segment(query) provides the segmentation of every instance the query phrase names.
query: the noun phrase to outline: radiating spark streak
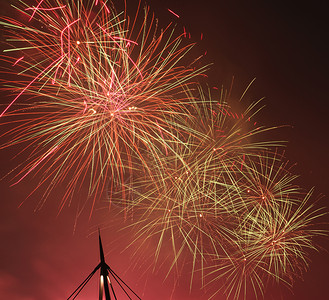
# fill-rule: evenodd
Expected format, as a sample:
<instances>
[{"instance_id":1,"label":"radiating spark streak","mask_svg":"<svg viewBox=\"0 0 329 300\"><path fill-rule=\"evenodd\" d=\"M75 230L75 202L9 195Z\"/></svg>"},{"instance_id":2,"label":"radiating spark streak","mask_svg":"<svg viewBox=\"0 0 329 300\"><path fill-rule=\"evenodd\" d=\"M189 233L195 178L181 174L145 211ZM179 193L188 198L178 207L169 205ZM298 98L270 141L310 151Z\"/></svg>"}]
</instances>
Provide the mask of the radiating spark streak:
<instances>
[{"instance_id":1,"label":"radiating spark streak","mask_svg":"<svg viewBox=\"0 0 329 300\"><path fill-rule=\"evenodd\" d=\"M131 43L137 45L138 45L138 43L132 40L126 38L114 36L111 38L118 40L127 41L125 42Z\"/></svg>"},{"instance_id":2,"label":"radiating spark streak","mask_svg":"<svg viewBox=\"0 0 329 300\"><path fill-rule=\"evenodd\" d=\"M133 60L128 54L127 56L129 60L130 60L137 70L141 77L142 79L143 77L143 76L141 72L136 64ZM110 35L107 31L98 24L97 24L102 31L107 35L114 41L115 41L115 38ZM119 45L119 44L115 42L118 47L125 53L127 52Z\"/></svg>"},{"instance_id":3,"label":"radiating spark streak","mask_svg":"<svg viewBox=\"0 0 329 300\"><path fill-rule=\"evenodd\" d=\"M75 20L69 24L62 30L60 35L61 47L61 58L62 60L65 56L64 51L64 45L63 36L65 31L67 30L68 32L68 59L70 59L70 47L71 49L70 42L70 28L71 26L81 20L80 19L80 18ZM68 85L71 86L71 77L70 64L68 64L69 69L68 72ZM61 64L59 64L56 71L55 76L53 80L53 84L55 82L56 78L57 71L58 71Z\"/></svg>"},{"instance_id":4,"label":"radiating spark streak","mask_svg":"<svg viewBox=\"0 0 329 300\"><path fill-rule=\"evenodd\" d=\"M36 12L37 11L44 0L40 0L40 1L35 8L31 8L33 9L33 12L30 17L29 21L31 21L34 16Z\"/></svg>"},{"instance_id":5,"label":"radiating spark streak","mask_svg":"<svg viewBox=\"0 0 329 300\"><path fill-rule=\"evenodd\" d=\"M65 31L68 30L69 32L70 27L77 22L81 20L79 19L81 18L77 19L73 21L64 28L63 29L61 32L60 36L61 46L61 55L64 56L64 45L63 36ZM69 45L69 40L68 43Z\"/></svg>"},{"instance_id":6,"label":"radiating spark streak","mask_svg":"<svg viewBox=\"0 0 329 300\"><path fill-rule=\"evenodd\" d=\"M21 57L15 61L16 62L12 65L14 66L19 62L24 59L24 56Z\"/></svg>"},{"instance_id":7,"label":"radiating spark streak","mask_svg":"<svg viewBox=\"0 0 329 300\"><path fill-rule=\"evenodd\" d=\"M24 94L27 89L40 77L50 68L60 59L57 59L47 67L40 73L31 81L29 83L12 101L4 110L0 115L0 119L8 110L16 101L22 94Z\"/></svg>"},{"instance_id":8,"label":"radiating spark streak","mask_svg":"<svg viewBox=\"0 0 329 300\"><path fill-rule=\"evenodd\" d=\"M110 14L110 11L106 4L107 3L102 1L103 3L103 8L104 6L108 14L109 12Z\"/></svg>"},{"instance_id":9,"label":"radiating spark streak","mask_svg":"<svg viewBox=\"0 0 329 300\"><path fill-rule=\"evenodd\" d=\"M168 8L167 10L172 14L178 18L180 18L180 16L179 15Z\"/></svg>"},{"instance_id":10,"label":"radiating spark streak","mask_svg":"<svg viewBox=\"0 0 329 300\"><path fill-rule=\"evenodd\" d=\"M42 162L58 148L58 146L56 146L44 156L30 168L28 172L26 172L24 176L23 176L16 182L10 185L13 186L19 183L20 182L29 174Z\"/></svg>"},{"instance_id":11,"label":"radiating spark streak","mask_svg":"<svg viewBox=\"0 0 329 300\"><path fill-rule=\"evenodd\" d=\"M50 8L31 7L24 9L27 10L31 10L46 11L53 11L58 9L62 9L66 7L66 5L63 5L61 6Z\"/></svg>"}]
</instances>

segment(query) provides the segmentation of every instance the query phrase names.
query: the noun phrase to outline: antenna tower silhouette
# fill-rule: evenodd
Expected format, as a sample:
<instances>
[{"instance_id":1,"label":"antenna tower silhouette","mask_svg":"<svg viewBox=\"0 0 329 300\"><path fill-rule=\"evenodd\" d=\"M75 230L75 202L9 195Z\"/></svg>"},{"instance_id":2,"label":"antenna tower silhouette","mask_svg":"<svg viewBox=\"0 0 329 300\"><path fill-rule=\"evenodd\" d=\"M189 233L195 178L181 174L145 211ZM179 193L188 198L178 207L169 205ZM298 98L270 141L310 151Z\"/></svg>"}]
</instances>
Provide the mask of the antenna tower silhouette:
<instances>
[{"instance_id":1,"label":"antenna tower silhouette","mask_svg":"<svg viewBox=\"0 0 329 300\"><path fill-rule=\"evenodd\" d=\"M66 300L72 300L77 298L77 297L89 281L98 270L100 270L99 296L99 300L103 300L103 296L105 295L105 300L111 300L113 299L118 300L118 299L113 286L112 283L116 282L116 284L124 293L128 297L124 299L141 299L113 270L107 265L105 261L100 232L99 233L99 244L100 258L100 262L95 268ZM135 298L132 298L134 294Z\"/></svg>"}]
</instances>

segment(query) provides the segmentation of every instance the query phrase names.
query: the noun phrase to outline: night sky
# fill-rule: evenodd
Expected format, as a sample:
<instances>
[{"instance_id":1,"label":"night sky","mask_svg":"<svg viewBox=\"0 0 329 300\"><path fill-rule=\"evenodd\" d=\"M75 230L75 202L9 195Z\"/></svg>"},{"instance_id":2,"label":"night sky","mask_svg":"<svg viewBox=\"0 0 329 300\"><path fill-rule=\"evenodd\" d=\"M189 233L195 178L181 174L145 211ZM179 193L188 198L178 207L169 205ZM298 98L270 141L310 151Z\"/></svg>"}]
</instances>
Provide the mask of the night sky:
<instances>
[{"instance_id":1,"label":"night sky","mask_svg":"<svg viewBox=\"0 0 329 300\"><path fill-rule=\"evenodd\" d=\"M329 6L326 1L307 2L295 1L237 1L151 0L147 3L163 23L176 22L181 26L185 26L195 41L200 41L198 47L202 52L207 51L204 61L213 64L207 73L210 85L229 87L234 76L232 97L239 97L251 81L256 78L246 96L246 102L266 97L263 102L266 106L258 116L259 122L268 126L277 125L289 125L277 132L281 140L287 140L286 156L294 166L294 172L301 176L296 182L307 189L315 186L315 198L321 198L320 202L328 207L329 186L327 173L329 144L328 135L328 120L329 54L327 14ZM15 300L47 299L52 300L66 299L98 263L97 223L108 224L105 210L96 211L90 220L87 211L76 220L75 208L66 208L58 215L58 199L53 194L42 210L33 212L37 199L29 199L19 208L33 182L25 182L13 188L6 178L0 181L1 200L0 209L1 258L0 263L0 298ZM206 299L198 290L189 295L187 283L182 280L173 293L171 280L164 282L161 273L148 276L129 259L129 251L124 252L126 237L117 232L121 224L103 227L103 241L107 262L144 300L159 299ZM324 250L319 253L311 253L312 264L302 280L297 281L292 292L282 289L282 300L329 299L329 254ZM1 177L15 167L11 149L1 150ZM96 277L93 284L78 299L97 299ZM9 1L1 0L1 14L9 12ZM329 249L329 243L327 239L320 242L324 249ZM168 8L180 15L179 20L167 10ZM266 295L266 299L279 299L277 295ZM8 103L10 99L1 97L2 103ZM226 297L217 296L219 300Z\"/></svg>"}]
</instances>

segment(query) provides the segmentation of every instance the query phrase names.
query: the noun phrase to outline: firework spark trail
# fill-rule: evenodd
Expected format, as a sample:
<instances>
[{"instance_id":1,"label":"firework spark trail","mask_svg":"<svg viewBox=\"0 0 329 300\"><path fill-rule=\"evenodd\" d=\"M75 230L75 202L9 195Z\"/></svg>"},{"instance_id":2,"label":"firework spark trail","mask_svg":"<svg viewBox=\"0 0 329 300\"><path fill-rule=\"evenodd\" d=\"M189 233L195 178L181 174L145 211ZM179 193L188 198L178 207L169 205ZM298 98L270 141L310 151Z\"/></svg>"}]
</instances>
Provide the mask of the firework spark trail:
<instances>
[{"instance_id":1,"label":"firework spark trail","mask_svg":"<svg viewBox=\"0 0 329 300\"><path fill-rule=\"evenodd\" d=\"M300 187L294 184L296 177L286 168L287 164L276 154L269 153L260 155L258 159L248 160L245 164L245 171L240 173L240 191L235 198L232 208L233 216L236 220L235 232L232 236L234 247L227 249L230 254L227 258L215 254L211 257L218 262L208 267L207 274L209 278L208 284L221 283L221 287L210 297L214 297L221 291L231 299L248 299L251 295L263 297L267 287L276 284L282 284L291 287L296 279L302 276L308 268L308 254L310 250L318 250L313 241L314 237L325 236L327 232L314 225L322 217L328 213L324 208L317 207L309 201L313 191L311 191L305 195Z\"/></svg>"},{"instance_id":2,"label":"firework spark trail","mask_svg":"<svg viewBox=\"0 0 329 300\"><path fill-rule=\"evenodd\" d=\"M73 168L81 170L73 175L68 195L72 196L75 188L87 179L89 183L89 194L102 193L107 178L114 177L124 179L132 170L137 158L142 169L146 166L143 156L145 151L156 158L163 147L170 152L169 141L180 141L167 119L182 118L187 112L184 105L185 91L192 82L206 67L185 66L181 63L194 45L183 42L182 35L177 35L173 28L168 27L157 35L157 26L153 16L149 17L148 7L142 12L138 12L132 29L128 20L122 18L123 14L111 10L111 14L102 6L97 9L90 3L85 7L82 2L70 2L51 8L52 1L40 1L36 7L27 7L18 10L29 16L31 21L28 25L6 18L1 24L10 31L8 41L14 45L6 51L24 51L24 57L20 61L19 80L5 84L10 88L15 88L21 91L2 113L2 117L13 116L22 120L23 125L10 133L14 135L19 132L19 138L13 138L9 144L29 142L32 146L38 144L39 151L30 156L27 169L39 162L43 151L47 153L55 145L58 153L50 165L52 169L57 168L58 172L54 172L45 164L38 163L40 169L32 171L49 173L50 186L54 187L65 179ZM34 100L25 104L25 109L9 110L22 95L28 95ZM83 175L83 170L91 175ZM24 47L15 46L24 43ZM26 177L26 172L21 179Z\"/></svg>"},{"instance_id":3,"label":"firework spark trail","mask_svg":"<svg viewBox=\"0 0 329 300\"><path fill-rule=\"evenodd\" d=\"M193 119L186 119L185 127L191 131L185 134L184 144L178 144L174 152L180 155L169 155L164 152L161 159L155 162L149 158L152 179L147 179L147 176L135 178L127 188L133 196L127 202L128 208L134 211L134 218L135 222L131 225L135 234L135 238L131 245L140 244L139 248L143 249L145 244L151 242L154 247L154 260L163 262L162 251L168 255L171 251L168 274L179 270L187 257L192 257L191 284L195 273L205 271L203 266L211 253L216 253L220 256L229 257L227 250L233 247L229 244L235 244L235 230L239 225L239 215L244 208L244 204L240 202L242 182L244 172L247 167L254 170L245 163L251 161L258 156L261 149L265 151L278 142L263 141L256 136L268 128L254 130L250 125L249 116L252 116L257 107L248 108L241 119L233 118L222 110L230 110L225 98L213 100L209 89L203 90L199 87L198 96L190 97L189 108L193 115ZM164 245L165 240L171 242ZM217 248L220 243L221 247Z\"/></svg>"},{"instance_id":4,"label":"firework spark trail","mask_svg":"<svg viewBox=\"0 0 329 300\"><path fill-rule=\"evenodd\" d=\"M57 146L52 149L38 161L22 176L19 180L11 185L12 186L17 184L21 181L31 172L40 164L50 155L57 149Z\"/></svg>"}]
</instances>

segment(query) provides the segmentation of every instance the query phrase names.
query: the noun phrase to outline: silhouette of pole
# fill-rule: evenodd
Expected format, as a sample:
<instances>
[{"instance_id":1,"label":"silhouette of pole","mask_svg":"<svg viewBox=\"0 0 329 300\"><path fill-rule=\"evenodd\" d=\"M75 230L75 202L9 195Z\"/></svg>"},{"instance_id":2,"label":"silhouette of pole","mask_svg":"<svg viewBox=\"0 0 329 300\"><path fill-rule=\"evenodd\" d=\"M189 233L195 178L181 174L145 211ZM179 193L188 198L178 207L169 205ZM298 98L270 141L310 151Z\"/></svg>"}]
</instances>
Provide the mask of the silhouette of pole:
<instances>
[{"instance_id":1,"label":"silhouette of pole","mask_svg":"<svg viewBox=\"0 0 329 300\"><path fill-rule=\"evenodd\" d=\"M99 233L99 242L100 258L101 262L100 263L100 285L99 296L99 300L102 300L103 296L103 289L104 287L105 295L105 300L111 300L109 288L108 283L109 280L110 282L108 271L108 267L105 261L100 232ZM110 281L111 288L113 292L115 299L117 299L115 295L115 294Z\"/></svg>"},{"instance_id":2,"label":"silhouette of pole","mask_svg":"<svg viewBox=\"0 0 329 300\"><path fill-rule=\"evenodd\" d=\"M104 254L101 238L100 231L99 232L99 243L100 259L100 263L96 267L66 300L71 300L75 299L93 276L99 269L100 271L99 298L99 300L103 300L103 296L105 295L105 300L112 300L111 293L114 298L113 299L117 300L116 294L113 287L111 279L112 278L130 300L134 299L130 297L129 292L134 295L137 299L142 300L122 279L106 264Z\"/></svg>"}]
</instances>

